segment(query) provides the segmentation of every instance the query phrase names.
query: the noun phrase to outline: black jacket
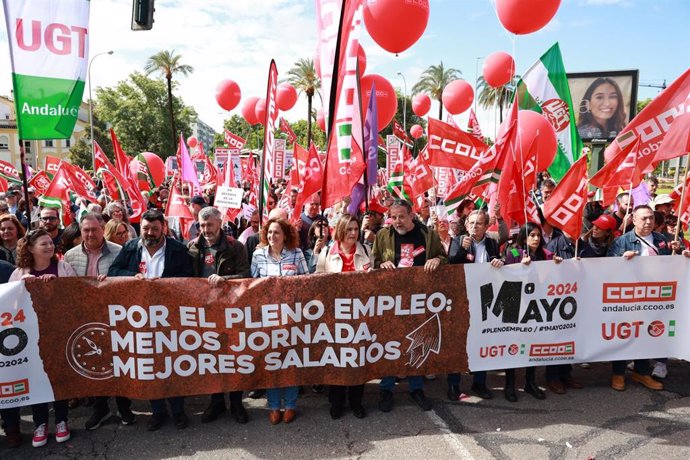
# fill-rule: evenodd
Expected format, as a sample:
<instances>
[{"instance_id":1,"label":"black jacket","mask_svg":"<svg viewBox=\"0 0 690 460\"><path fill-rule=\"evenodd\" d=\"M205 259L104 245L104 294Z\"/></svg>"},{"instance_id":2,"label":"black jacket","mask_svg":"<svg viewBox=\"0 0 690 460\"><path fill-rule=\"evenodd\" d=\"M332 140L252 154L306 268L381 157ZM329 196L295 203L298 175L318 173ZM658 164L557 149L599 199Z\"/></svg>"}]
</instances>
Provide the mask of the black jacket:
<instances>
[{"instance_id":1,"label":"black jacket","mask_svg":"<svg viewBox=\"0 0 690 460\"><path fill-rule=\"evenodd\" d=\"M456 264L473 263L475 259L470 260L467 258L468 254L473 254L474 250L472 246L467 250L462 247L462 242L464 238L469 238L469 235L461 235L451 239L451 242L449 248L449 264ZM495 259L500 259L500 248L498 242L492 238L485 236L485 245L486 251L489 257L489 262Z\"/></svg>"},{"instance_id":2,"label":"black jacket","mask_svg":"<svg viewBox=\"0 0 690 460\"><path fill-rule=\"evenodd\" d=\"M189 254L185 245L171 238L166 237L164 270L161 278L186 277L193 277L193 262L192 258ZM140 237L126 242L116 259L112 263L108 271L108 276L133 276L139 273L139 266L141 259L141 252L143 248L139 245Z\"/></svg>"},{"instance_id":3,"label":"black jacket","mask_svg":"<svg viewBox=\"0 0 690 460\"><path fill-rule=\"evenodd\" d=\"M221 231L221 241L215 259L215 274L228 279L247 278L251 277L249 264L246 250L243 244ZM202 269L202 262L203 252L201 249L201 244L208 245L201 234L200 236L188 243L188 247L189 253L193 260L193 270L194 276L200 276Z\"/></svg>"}]
</instances>

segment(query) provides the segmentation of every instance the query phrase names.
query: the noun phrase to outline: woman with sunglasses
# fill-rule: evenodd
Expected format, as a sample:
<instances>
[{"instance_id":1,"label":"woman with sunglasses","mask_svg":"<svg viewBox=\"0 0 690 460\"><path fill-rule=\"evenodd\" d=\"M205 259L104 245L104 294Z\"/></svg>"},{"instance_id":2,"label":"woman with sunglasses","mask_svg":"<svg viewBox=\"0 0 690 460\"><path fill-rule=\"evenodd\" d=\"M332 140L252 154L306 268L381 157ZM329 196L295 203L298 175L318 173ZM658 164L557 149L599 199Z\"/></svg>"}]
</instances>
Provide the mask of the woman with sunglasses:
<instances>
[{"instance_id":1,"label":"woman with sunglasses","mask_svg":"<svg viewBox=\"0 0 690 460\"><path fill-rule=\"evenodd\" d=\"M10 281L24 280L30 282L38 280L46 283L59 277L69 277L77 275L68 263L58 260L55 251L53 241L49 233L43 229L37 229L28 232L17 244L17 251L16 268L10 277ZM31 405L35 429L32 443L34 447L40 447L45 445L48 439L47 430L47 425L49 417L49 408L48 403ZM70 431L67 424L68 420L68 400L62 400L53 402L56 427L56 442L62 443L70 440Z\"/></svg>"}]
</instances>

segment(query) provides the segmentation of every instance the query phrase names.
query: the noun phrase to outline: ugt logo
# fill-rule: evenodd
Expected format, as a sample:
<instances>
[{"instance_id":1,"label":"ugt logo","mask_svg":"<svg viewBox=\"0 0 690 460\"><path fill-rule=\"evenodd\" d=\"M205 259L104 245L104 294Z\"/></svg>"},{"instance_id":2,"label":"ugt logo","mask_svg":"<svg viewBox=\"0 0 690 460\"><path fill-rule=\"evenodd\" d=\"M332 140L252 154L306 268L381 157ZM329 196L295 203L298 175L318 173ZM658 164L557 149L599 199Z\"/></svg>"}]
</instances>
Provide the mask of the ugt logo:
<instances>
[{"instance_id":1,"label":"ugt logo","mask_svg":"<svg viewBox=\"0 0 690 460\"><path fill-rule=\"evenodd\" d=\"M492 282L480 286L480 292L482 308L482 321L487 321L489 310L495 317L501 318L503 323L522 324L532 321L539 322L552 322L555 312L563 320L567 321L573 319L577 310L577 302L573 296L546 298L530 298L525 313L521 315L520 309L523 291L526 296L533 296L535 291L535 283L526 283L523 290L523 282L515 281L504 281L501 286L497 295L495 296Z\"/></svg>"}]
</instances>

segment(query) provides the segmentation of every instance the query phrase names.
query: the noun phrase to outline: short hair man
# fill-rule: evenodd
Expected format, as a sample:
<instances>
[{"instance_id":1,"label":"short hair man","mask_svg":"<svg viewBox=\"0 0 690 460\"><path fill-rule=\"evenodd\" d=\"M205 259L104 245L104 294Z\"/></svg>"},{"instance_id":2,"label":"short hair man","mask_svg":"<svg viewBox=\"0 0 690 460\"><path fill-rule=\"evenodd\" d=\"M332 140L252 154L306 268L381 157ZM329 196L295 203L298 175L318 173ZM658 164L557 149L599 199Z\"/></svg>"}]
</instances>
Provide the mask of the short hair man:
<instances>
[{"instance_id":1,"label":"short hair man","mask_svg":"<svg viewBox=\"0 0 690 460\"><path fill-rule=\"evenodd\" d=\"M542 199L542 202L546 202L549 198L556 186L555 182L551 179L544 179L541 184L540 190Z\"/></svg>"},{"instance_id":2,"label":"short hair man","mask_svg":"<svg viewBox=\"0 0 690 460\"><path fill-rule=\"evenodd\" d=\"M42 207L40 211L39 216L39 227L45 229L51 237L55 246L58 244L63 231L63 229L59 228L60 220L59 208Z\"/></svg>"},{"instance_id":3,"label":"short hair man","mask_svg":"<svg viewBox=\"0 0 690 460\"><path fill-rule=\"evenodd\" d=\"M619 233L626 233L633 229L633 225L632 221L633 219L631 210L634 208L634 198L627 192L623 192L617 195L616 200L618 207L616 211L611 214L616 220Z\"/></svg>"},{"instance_id":4,"label":"short hair man","mask_svg":"<svg viewBox=\"0 0 690 460\"><path fill-rule=\"evenodd\" d=\"M230 236L226 235L222 229L222 214L216 207L205 207L198 212L198 219L200 230L200 235L188 243L189 253L193 260L193 266L194 276L207 278L209 283L213 287L219 287L225 280L247 278L251 276L245 247L241 243ZM226 411L226 407L223 393L212 394L210 404L201 416L202 423L212 422L222 413ZM242 403L242 390L229 392L230 406L231 413L237 422L243 424L248 422L249 418L247 412Z\"/></svg>"},{"instance_id":5,"label":"short hair man","mask_svg":"<svg viewBox=\"0 0 690 460\"><path fill-rule=\"evenodd\" d=\"M141 234L140 238L129 240L124 246L108 271L108 276L132 276L139 280L148 279L183 277L193 277L193 261L186 248L183 244L171 238L165 237L164 230L166 224L164 215L159 210L148 210L141 216ZM151 405L153 414L146 427L150 431L159 430L167 417L165 399L151 400ZM171 407L175 425L179 430L187 427L189 422L184 410L184 397L171 397L167 399Z\"/></svg>"},{"instance_id":6,"label":"short hair man","mask_svg":"<svg viewBox=\"0 0 690 460\"><path fill-rule=\"evenodd\" d=\"M430 272L435 270L442 264L446 264L448 260L440 238L436 232L430 229L415 219L410 204L403 200L397 200L390 206L389 215L393 223L390 227L381 229L377 234L373 247L374 264L376 268L381 268L387 270L416 266L423 266L425 271ZM423 410L430 410L432 406L430 401L425 396L423 390L424 376L408 376L408 387L411 399ZM392 392L395 382L395 376L388 376L380 380L381 397L378 408L383 412L391 412L393 405L393 396Z\"/></svg>"}]
</instances>

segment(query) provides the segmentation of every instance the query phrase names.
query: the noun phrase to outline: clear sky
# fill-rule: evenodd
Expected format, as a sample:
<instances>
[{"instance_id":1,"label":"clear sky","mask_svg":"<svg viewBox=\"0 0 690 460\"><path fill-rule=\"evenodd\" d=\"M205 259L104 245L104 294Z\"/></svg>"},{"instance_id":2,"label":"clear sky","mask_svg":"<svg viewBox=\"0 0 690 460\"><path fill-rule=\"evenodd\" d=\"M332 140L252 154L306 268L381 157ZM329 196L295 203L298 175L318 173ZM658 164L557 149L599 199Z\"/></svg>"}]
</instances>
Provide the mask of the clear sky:
<instances>
[{"instance_id":1,"label":"clear sky","mask_svg":"<svg viewBox=\"0 0 690 460\"><path fill-rule=\"evenodd\" d=\"M567 72L640 69L640 84L660 85L665 79L668 84L690 66L690 0L563 0L557 15L543 30L527 35L513 36L504 30L495 15L493 2L488 0L430 0L430 20L424 35L415 45L397 57L378 47L363 28L362 43L368 57L367 73L378 73L389 79L395 87L404 88L399 72L405 76L408 92L425 68L442 60L446 66L460 69L465 79L474 84L477 67L481 76L482 57L500 49L514 55L518 73L522 73L557 40L560 44ZM215 86L221 79L233 79L240 85L243 97L265 95L268 64L275 57L280 75L284 74L298 58L313 57L316 45L315 0L157 0L153 31L134 32L130 30L132 0L91 0L90 54L114 50L113 56L99 56L94 62L91 76L94 87L114 85L133 71L142 69L148 57L163 49L174 50L183 56L182 62L194 66L193 76L180 79L175 92L196 109L201 119L219 130L228 114L215 103ZM6 34L0 34L0 94L9 94L11 87L11 70ZM479 110L479 120L486 134L493 135L495 113ZM288 120L305 118L306 104L302 96L297 106L285 115ZM639 98L654 97L660 89L639 87ZM466 122L466 114L455 117L462 127Z\"/></svg>"}]
</instances>

